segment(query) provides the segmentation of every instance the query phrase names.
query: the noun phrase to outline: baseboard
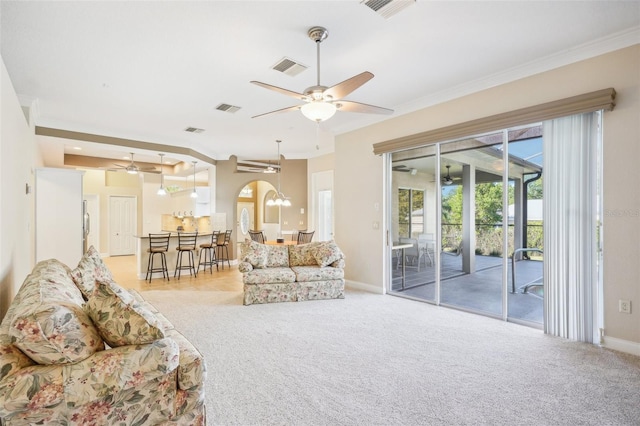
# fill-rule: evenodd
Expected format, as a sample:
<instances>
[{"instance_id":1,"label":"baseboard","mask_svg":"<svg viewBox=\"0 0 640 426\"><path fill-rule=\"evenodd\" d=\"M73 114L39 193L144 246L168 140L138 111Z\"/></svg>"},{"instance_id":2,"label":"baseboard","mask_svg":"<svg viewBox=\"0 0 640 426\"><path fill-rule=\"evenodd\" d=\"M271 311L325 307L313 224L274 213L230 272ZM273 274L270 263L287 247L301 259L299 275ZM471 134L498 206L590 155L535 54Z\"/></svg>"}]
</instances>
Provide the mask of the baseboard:
<instances>
[{"instance_id":1,"label":"baseboard","mask_svg":"<svg viewBox=\"0 0 640 426\"><path fill-rule=\"evenodd\" d=\"M640 356L640 343L629 341L608 336L604 336L604 342L602 345L602 347L630 354Z\"/></svg>"},{"instance_id":2,"label":"baseboard","mask_svg":"<svg viewBox=\"0 0 640 426\"><path fill-rule=\"evenodd\" d=\"M385 293L382 288L377 287L372 285L354 281L349 280L345 280L345 287L353 289L358 290L379 294L383 294Z\"/></svg>"}]
</instances>

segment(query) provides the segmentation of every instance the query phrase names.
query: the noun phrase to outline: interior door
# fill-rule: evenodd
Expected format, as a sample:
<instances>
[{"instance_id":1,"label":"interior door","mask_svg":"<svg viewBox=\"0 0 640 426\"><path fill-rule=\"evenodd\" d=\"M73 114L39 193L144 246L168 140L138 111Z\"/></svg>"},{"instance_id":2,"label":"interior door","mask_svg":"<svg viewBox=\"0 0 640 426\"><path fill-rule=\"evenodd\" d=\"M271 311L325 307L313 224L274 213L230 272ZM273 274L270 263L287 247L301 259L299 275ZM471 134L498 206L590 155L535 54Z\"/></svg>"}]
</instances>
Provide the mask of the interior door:
<instances>
[{"instance_id":1,"label":"interior door","mask_svg":"<svg viewBox=\"0 0 640 426\"><path fill-rule=\"evenodd\" d=\"M112 196L110 199L109 211L110 215L109 226L110 233L109 242L109 256L130 255L135 254L136 245L135 240L137 209L136 197L126 196Z\"/></svg>"}]
</instances>

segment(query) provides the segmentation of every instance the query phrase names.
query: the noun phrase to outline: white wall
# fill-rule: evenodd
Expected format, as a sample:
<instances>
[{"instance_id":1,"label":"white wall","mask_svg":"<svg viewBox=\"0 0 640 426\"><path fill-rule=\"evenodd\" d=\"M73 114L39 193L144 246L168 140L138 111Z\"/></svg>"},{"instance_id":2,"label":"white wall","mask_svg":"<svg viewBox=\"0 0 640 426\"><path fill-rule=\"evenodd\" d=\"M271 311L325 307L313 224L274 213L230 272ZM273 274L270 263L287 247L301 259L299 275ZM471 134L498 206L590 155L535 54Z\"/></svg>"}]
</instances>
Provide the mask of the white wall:
<instances>
[{"instance_id":1,"label":"white wall","mask_svg":"<svg viewBox=\"0 0 640 426\"><path fill-rule=\"evenodd\" d=\"M466 96L336 137L336 239L346 255L346 279L374 286L377 291L382 291L386 269L384 259L385 236L384 225L378 230L373 229L372 223L378 221L383 224L383 211L374 209L374 205L384 201L385 178L383 174L383 158L372 154L372 144L525 107L610 87L617 91L616 109L604 114L604 204L605 212L604 223L604 292L605 334L612 345L640 353L640 216L640 197L636 189L640 186L640 168L637 164L640 157L640 44ZM619 299L631 300L636 309L630 315L618 313L617 303ZM358 220L352 220L357 210Z\"/></svg>"},{"instance_id":2,"label":"white wall","mask_svg":"<svg viewBox=\"0 0 640 426\"><path fill-rule=\"evenodd\" d=\"M3 61L2 60L0 96L1 100L0 109L0 275L0 318L3 317L10 303L23 281L34 265L34 176L33 169L39 165L39 157L36 153L35 141L32 128L25 117ZM31 194L26 193L26 184L32 188Z\"/></svg>"}]
</instances>

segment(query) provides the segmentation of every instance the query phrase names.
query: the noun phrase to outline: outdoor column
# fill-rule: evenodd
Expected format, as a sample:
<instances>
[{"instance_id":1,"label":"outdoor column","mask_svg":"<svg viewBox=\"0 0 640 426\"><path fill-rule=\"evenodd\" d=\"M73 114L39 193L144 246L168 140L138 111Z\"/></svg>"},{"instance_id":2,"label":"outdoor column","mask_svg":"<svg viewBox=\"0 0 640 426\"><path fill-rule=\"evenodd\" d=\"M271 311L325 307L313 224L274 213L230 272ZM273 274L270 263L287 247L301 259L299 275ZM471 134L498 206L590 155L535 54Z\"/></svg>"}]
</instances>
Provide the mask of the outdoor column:
<instances>
[{"instance_id":1,"label":"outdoor column","mask_svg":"<svg viewBox=\"0 0 640 426\"><path fill-rule=\"evenodd\" d=\"M514 178L514 198L513 219L514 245L513 250L522 248L523 236L523 196L522 179L518 178ZM521 261L522 255L520 252L516 259ZM507 257L511 255L511 253L507 253Z\"/></svg>"},{"instance_id":2,"label":"outdoor column","mask_svg":"<svg viewBox=\"0 0 640 426\"><path fill-rule=\"evenodd\" d=\"M463 198L462 231L463 238L462 241L462 269L464 273L475 273L475 249L476 243L475 220L475 166L469 165L463 165L463 172L462 180L463 190Z\"/></svg>"}]
</instances>

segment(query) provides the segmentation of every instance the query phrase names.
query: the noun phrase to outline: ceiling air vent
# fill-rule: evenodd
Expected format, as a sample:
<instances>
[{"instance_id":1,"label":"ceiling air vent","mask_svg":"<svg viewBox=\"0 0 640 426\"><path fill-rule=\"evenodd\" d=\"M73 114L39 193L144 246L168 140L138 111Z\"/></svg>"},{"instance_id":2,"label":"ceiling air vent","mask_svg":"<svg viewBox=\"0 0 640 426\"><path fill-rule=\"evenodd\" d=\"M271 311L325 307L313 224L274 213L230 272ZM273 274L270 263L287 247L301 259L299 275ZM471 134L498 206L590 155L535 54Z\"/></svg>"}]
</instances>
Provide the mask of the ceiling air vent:
<instances>
[{"instance_id":1,"label":"ceiling air vent","mask_svg":"<svg viewBox=\"0 0 640 426\"><path fill-rule=\"evenodd\" d=\"M386 19L390 17L416 2L416 0L363 0L361 3L368 7Z\"/></svg>"},{"instance_id":2,"label":"ceiling air vent","mask_svg":"<svg viewBox=\"0 0 640 426\"><path fill-rule=\"evenodd\" d=\"M308 68L307 66L297 62L291 59L285 57L278 62L271 68L277 71L281 72L292 77L297 75Z\"/></svg>"},{"instance_id":3,"label":"ceiling air vent","mask_svg":"<svg viewBox=\"0 0 640 426\"><path fill-rule=\"evenodd\" d=\"M217 110L230 113L234 113L241 109L241 107L223 103L222 103L215 107L216 111Z\"/></svg>"},{"instance_id":4,"label":"ceiling air vent","mask_svg":"<svg viewBox=\"0 0 640 426\"><path fill-rule=\"evenodd\" d=\"M188 127L183 130L190 133L203 133L204 131L204 129L197 128L193 127Z\"/></svg>"}]
</instances>

